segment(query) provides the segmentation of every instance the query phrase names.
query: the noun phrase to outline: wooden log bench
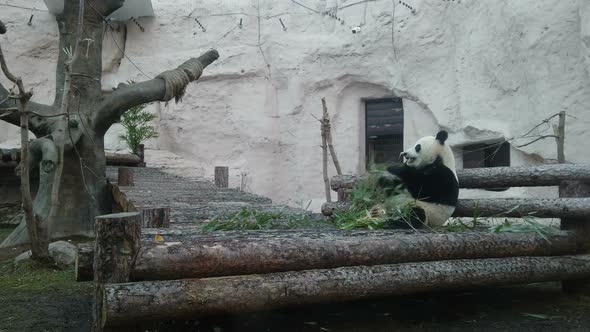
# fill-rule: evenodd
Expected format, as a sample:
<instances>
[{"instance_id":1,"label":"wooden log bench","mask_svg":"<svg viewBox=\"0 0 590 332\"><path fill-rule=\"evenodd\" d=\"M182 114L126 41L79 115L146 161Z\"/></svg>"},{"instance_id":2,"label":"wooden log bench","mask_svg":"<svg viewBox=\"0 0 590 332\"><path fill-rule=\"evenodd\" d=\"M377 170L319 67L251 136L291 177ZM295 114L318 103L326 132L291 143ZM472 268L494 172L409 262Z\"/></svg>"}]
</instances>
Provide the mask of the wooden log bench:
<instances>
[{"instance_id":1,"label":"wooden log bench","mask_svg":"<svg viewBox=\"0 0 590 332\"><path fill-rule=\"evenodd\" d=\"M137 212L96 217L97 238L94 246L80 247L76 267L78 280L95 279L95 330L154 320L193 319L209 315L270 309L296 305L355 300L374 297L411 294L441 290L459 290L485 286L493 286L552 281L561 281L565 291L580 292L590 284L589 220L590 192L585 184L590 181L590 167L586 165L551 165L546 166L464 170L459 173L461 188L488 188L522 186L560 186L560 197L553 199L506 199L462 200L457 215L469 215L475 206L485 216L508 210L510 216L520 217L534 211L540 216L561 218L561 229L544 238L535 233L448 232L408 231L354 231L308 230L224 232L202 233L192 230L155 229L141 228L141 215ZM342 176L332 180L332 189L341 193L354 187L355 176ZM346 208L347 201L340 201L335 208ZM519 204L519 209L504 209Z\"/></svg>"}]
</instances>

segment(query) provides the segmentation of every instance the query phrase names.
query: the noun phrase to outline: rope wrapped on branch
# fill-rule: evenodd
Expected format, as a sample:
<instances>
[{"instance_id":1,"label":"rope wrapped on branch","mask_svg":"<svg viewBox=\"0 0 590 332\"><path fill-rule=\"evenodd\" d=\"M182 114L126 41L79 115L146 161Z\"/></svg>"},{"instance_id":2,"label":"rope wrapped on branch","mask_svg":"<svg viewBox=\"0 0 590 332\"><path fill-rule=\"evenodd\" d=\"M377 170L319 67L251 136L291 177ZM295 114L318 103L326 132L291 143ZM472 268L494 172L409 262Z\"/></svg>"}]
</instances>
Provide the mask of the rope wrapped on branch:
<instances>
[{"instance_id":1,"label":"rope wrapped on branch","mask_svg":"<svg viewBox=\"0 0 590 332\"><path fill-rule=\"evenodd\" d=\"M202 74L204 66L201 62L200 58L191 58L176 68L176 69L165 71L156 77L164 80L166 85L165 97L164 95L163 101L169 102L174 97L177 104L180 101L184 95L186 87L189 83L198 79Z\"/></svg>"}]
</instances>

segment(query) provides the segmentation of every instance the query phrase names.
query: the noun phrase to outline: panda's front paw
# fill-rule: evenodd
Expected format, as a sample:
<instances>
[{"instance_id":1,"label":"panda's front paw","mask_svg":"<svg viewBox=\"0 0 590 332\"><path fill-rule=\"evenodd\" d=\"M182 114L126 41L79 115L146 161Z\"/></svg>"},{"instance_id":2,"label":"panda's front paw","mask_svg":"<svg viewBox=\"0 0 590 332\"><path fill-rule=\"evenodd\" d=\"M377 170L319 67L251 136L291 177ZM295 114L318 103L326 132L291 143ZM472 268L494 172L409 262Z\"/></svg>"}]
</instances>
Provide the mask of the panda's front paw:
<instances>
[{"instance_id":1,"label":"panda's front paw","mask_svg":"<svg viewBox=\"0 0 590 332\"><path fill-rule=\"evenodd\" d=\"M387 168L387 172L393 175L397 176L401 175L404 169L404 165L399 165L395 164L397 165L392 165Z\"/></svg>"},{"instance_id":2,"label":"panda's front paw","mask_svg":"<svg viewBox=\"0 0 590 332\"><path fill-rule=\"evenodd\" d=\"M377 180L377 185L382 188L391 188L396 187L402 183L401 179L395 175L389 172L383 172L379 177Z\"/></svg>"}]
</instances>

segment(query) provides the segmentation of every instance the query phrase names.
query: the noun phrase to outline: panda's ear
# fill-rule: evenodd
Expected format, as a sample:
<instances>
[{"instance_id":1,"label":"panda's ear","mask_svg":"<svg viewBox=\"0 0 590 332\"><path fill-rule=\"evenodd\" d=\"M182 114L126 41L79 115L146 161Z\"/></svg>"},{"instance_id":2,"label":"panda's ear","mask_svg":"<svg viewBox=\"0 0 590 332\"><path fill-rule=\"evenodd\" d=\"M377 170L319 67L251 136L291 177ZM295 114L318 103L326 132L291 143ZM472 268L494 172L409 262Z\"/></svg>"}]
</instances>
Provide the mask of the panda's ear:
<instances>
[{"instance_id":1,"label":"panda's ear","mask_svg":"<svg viewBox=\"0 0 590 332\"><path fill-rule=\"evenodd\" d=\"M446 131L442 130L438 132L435 139L439 141L441 145L444 145L444 143L447 139L448 137L448 133Z\"/></svg>"}]
</instances>

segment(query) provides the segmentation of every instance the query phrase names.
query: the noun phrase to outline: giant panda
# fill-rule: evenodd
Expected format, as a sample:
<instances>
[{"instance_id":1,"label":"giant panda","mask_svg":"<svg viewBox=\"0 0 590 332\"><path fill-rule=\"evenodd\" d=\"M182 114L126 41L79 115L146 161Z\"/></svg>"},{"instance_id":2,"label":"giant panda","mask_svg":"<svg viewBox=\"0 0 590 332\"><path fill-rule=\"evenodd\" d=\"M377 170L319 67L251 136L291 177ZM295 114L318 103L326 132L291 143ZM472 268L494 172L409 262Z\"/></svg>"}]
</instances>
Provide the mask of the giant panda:
<instances>
[{"instance_id":1,"label":"giant panda","mask_svg":"<svg viewBox=\"0 0 590 332\"><path fill-rule=\"evenodd\" d=\"M459 190L458 179L456 174L454 154L446 142L449 134L445 131L440 131L434 136L428 136L421 138L410 148L401 153L399 157L405 159L403 164L388 167L386 174L379 179L379 184L384 187L396 186L409 195L414 204L410 218L406 218L391 220L386 224L386 228L419 228L425 225L432 226L439 226L444 224L451 216L456 208Z\"/></svg>"}]
</instances>

